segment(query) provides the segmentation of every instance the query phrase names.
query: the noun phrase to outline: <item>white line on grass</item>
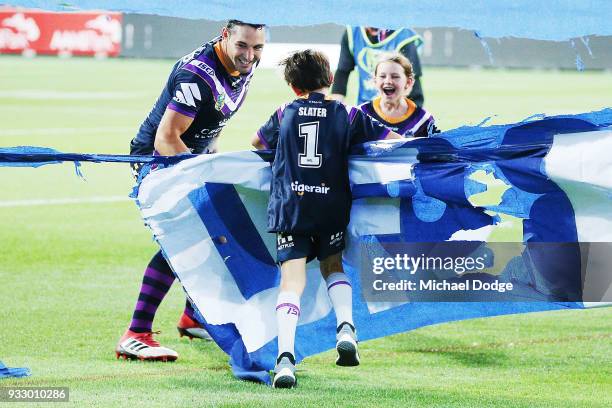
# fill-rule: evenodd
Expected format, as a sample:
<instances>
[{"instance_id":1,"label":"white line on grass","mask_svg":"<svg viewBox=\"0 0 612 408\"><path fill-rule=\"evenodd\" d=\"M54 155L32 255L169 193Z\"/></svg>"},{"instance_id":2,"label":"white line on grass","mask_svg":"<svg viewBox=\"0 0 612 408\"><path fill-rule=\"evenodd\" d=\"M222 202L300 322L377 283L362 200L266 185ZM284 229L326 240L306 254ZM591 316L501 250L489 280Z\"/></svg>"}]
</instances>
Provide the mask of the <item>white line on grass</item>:
<instances>
[{"instance_id":1,"label":"white line on grass","mask_svg":"<svg viewBox=\"0 0 612 408\"><path fill-rule=\"evenodd\" d=\"M30 90L20 90L0 91L0 97L4 98L36 100L46 100L53 99L57 100L61 99L74 100L101 100L126 99L132 99L141 98L148 95L144 93L132 92L110 92L98 91L78 92L47 90L34 89Z\"/></svg>"},{"instance_id":2,"label":"white line on grass","mask_svg":"<svg viewBox=\"0 0 612 408\"><path fill-rule=\"evenodd\" d=\"M89 133L110 132L125 132L127 131L135 133L137 128L135 127L106 126L108 127L95 127L91 128L81 127L47 128L32 128L30 129L26 128L0 129L0 136L18 136L41 135L54 135L77 134L87 135Z\"/></svg>"},{"instance_id":3,"label":"white line on grass","mask_svg":"<svg viewBox=\"0 0 612 408\"><path fill-rule=\"evenodd\" d=\"M13 207L36 206L58 205L73 204L105 203L110 203L130 201L132 200L128 197L124 196L99 196L101 197L78 198L41 199L25 200L0 201L0 207Z\"/></svg>"}]
</instances>

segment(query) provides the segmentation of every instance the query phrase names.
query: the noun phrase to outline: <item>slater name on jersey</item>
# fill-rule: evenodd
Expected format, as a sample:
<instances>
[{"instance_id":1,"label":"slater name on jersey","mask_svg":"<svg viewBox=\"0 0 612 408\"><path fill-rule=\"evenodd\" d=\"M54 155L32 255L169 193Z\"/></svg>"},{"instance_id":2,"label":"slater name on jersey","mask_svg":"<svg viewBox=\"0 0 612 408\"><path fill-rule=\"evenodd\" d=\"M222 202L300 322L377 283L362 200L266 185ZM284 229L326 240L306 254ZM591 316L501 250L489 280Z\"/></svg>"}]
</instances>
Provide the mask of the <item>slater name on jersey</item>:
<instances>
[{"instance_id":1,"label":"slater name on jersey","mask_svg":"<svg viewBox=\"0 0 612 408\"><path fill-rule=\"evenodd\" d=\"M308 116L323 117L327 117L327 110L326 108L304 107L299 107L298 114L300 116Z\"/></svg>"}]
</instances>

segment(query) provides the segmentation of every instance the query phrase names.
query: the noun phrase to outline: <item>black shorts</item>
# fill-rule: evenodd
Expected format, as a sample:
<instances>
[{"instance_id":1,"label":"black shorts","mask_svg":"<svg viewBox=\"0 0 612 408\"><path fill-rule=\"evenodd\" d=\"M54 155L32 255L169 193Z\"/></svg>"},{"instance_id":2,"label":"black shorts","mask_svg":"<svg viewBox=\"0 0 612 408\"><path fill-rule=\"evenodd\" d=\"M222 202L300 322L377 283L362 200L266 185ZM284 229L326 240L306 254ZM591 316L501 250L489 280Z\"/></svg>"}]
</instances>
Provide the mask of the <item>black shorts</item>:
<instances>
[{"instance_id":1,"label":"black shorts","mask_svg":"<svg viewBox=\"0 0 612 408\"><path fill-rule=\"evenodd\" d=\"M339 232L324 233L312 236L279 232L277 234L277 262L280 263L293 259L307 258L307 263L315 258L322 260L343 250L345 246L344 230Z\"/></svg>"}]
</instances>

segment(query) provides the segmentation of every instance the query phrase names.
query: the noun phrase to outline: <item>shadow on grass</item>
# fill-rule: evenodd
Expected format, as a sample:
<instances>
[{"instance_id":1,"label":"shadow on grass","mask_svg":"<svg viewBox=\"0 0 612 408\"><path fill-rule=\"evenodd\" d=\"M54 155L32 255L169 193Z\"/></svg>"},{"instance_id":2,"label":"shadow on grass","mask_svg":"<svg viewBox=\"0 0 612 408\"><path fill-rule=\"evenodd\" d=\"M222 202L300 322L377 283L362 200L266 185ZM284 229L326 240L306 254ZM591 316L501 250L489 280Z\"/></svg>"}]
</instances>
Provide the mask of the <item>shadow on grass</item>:
<instances>
[{"instance_id":1,"label":"shadow on grass","mask_svg":"<svg viewBox=\"0 0 612 408\"><path fill-rule=\"evenodd\" d=\"M377 342L368 343L369 352L380 352L388 354L391 349L393 354L403 354L416 353L424 356L428 355L455 361L463 366L472 367L493 367L506 365L510 358L500 343L467 342L462 340L435 337L431 337L426 335L413 333L407 334L406 334L386 338Z\"/></svg>"},{"instance_id":2,"label":"shadow on grass","mask_svg":"<svg viewBox=\"0 0 612 408\"><path fill-rule=\"evenodd\" d=\"M464 366L473 367L497 367L505 365L509 358L506 354L497 350L477 350L462 351L457 350L453 351L439 351L435 352L429 351L416 351L420 353L434 353L440 356L457 362Z\"/></svg>"},{"instance_id":3,"label":"shadow on grass","mask_svg":"<svg viewBox=\"0 0 612 408\"><path fill-rule=\"evenodd\" d=\"M538 396L505 395L491 385L469 389L451 386L442 386L435 388L429 384L425 386L418 383L408 383L404 386L391 385L385 381L375 381L371 378L360 381L341 381L334 377L308 376L300 376L299 386L292 390L276 390L266 386L238 381L228 376L218 377L214 379L202 377L198 378L171 379L165 386L173 390L181 389L181 398L191 398L197 396L211 406L227 406L246 407L257 406L276 407L297 406L308 407L312 406L321 407L391 407L400 406L423 407L473 407L484 406L507 407L528 407L579 406L586 401L575 401L571 403L562 403L561 397L549 392L544 392Z\"/></svg>"}]
</instances>

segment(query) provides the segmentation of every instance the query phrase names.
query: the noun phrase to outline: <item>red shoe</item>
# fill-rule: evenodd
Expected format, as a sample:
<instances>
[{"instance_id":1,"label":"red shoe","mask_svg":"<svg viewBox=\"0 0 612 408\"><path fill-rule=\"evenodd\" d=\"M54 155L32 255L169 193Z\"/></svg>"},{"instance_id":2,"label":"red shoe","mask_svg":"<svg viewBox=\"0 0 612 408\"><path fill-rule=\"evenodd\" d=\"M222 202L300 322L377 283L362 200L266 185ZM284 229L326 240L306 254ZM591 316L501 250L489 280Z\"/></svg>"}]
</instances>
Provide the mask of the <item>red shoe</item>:
<instances>
[{"instance_id":1,"label":"red shoe","mask_svg":"<svg viewBox=\"0 0 612 408\"><path fill-rule=\"evenodd\" d=\"M159 334L159 332L149 332L139 333L133 332L128 329L120 339L116 347L116 356L118 360L121 357L125 359L135 359L151 361L175 361L178 357L178 353L171 349L161 346L153 337L154 334Z\"/></svg>"},{"instance_id":2,"label":"red shoe","mask_svg":"<svg viewBox=\"0 0 612 408\"><path fill-rule=\"evenodd\" d=\"M203 340L209 341L213 340L209 333L197 322L190 318L187 314L183 313L177 325L177 329L181 337L186 336L191 340L194 338L199 338Z\"/></svg>"}]
</instances>

